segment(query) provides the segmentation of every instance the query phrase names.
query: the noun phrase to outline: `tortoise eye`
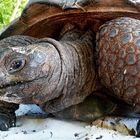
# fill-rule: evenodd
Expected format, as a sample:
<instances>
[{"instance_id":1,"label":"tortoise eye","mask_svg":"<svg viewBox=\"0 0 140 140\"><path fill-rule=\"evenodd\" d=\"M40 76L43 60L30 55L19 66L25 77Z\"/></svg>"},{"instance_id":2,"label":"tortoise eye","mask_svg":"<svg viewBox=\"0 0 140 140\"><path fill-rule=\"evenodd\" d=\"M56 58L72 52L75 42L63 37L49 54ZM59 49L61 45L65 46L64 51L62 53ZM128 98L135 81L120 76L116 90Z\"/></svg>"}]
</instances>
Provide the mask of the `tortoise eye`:
<instances>
[{"instance_id":1,"label":"tortoise eye","mask_svg":"<svg viewBox=\"0 0 140 140\"><path fill-rule=\"evenodd\" d=\"M25 65L25 59L20 58L12 60L9 66L8 67L8 73L10 73L11 74L21 70Z\"/></svg>"}]
</instances>

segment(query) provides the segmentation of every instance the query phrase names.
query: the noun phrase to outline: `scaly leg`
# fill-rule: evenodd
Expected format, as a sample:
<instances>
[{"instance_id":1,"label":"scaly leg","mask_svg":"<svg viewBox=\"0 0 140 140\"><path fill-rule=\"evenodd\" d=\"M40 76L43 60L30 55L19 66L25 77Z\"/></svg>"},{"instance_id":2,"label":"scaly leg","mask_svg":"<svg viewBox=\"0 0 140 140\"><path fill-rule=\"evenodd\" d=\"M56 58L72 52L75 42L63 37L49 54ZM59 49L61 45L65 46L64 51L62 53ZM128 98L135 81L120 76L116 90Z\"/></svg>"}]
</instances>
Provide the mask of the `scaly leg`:
<instances>
[{"instance_id":1,"label":"scaly leg","mask_svg":"<svg viewBox=\"0 0 140 140\"><path fill-rule=\"evenodd\" d=\"M114 109L115 107L116 109L116 104L115 104L111 101L105 97L101 97L97 96L94 94L95 95L91 95L86 98L83 102L76 105L74 105L61 111L54 113L52 114L55 116L60 118L69 119L78 120L82 121L91 122L96 119L108 114L108 113L113 111Z\"/></svg>"},{"instance_id":2,"label":"scaly leg","mask_svg":"<svg viewBox=\"0 0 140 140\"><path fill-rule=\"evenodd\" d=\"M7 128L14 127L16 124L16 120L15 111L18 109L19 105L12 103L2 102L1 100L0 105L0 130L5 131L9 129Z\"/></svg>"}]
</instances>

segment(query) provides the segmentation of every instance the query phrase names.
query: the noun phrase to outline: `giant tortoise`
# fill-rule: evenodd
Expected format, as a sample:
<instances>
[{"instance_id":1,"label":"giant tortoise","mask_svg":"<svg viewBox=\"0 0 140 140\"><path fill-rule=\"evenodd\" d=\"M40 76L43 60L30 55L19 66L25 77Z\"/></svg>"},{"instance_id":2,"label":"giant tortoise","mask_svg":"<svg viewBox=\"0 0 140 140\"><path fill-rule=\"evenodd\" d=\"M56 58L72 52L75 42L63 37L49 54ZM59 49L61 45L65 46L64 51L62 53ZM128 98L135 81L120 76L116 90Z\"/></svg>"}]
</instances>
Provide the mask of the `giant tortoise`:
<instances>
[{"instance_id":1,"label":"giant tortoise","mask_svg":"<svg viewBox=\"0 0 140 140\"><path fill-rule=\"evenodd\" d=\"M98 118L106 115L139 116L140 110L140 10L138 1L120 0L64 0L41 0L37 1L33 0L28 3L21 16L4 29L0 36L0 101L0 130L6 130L10 127L15 126L15 111L20 103L33 103L38 105L45 111L59 118L72 119L86 121L92 121Z\"/></svg>"}]
</instances>

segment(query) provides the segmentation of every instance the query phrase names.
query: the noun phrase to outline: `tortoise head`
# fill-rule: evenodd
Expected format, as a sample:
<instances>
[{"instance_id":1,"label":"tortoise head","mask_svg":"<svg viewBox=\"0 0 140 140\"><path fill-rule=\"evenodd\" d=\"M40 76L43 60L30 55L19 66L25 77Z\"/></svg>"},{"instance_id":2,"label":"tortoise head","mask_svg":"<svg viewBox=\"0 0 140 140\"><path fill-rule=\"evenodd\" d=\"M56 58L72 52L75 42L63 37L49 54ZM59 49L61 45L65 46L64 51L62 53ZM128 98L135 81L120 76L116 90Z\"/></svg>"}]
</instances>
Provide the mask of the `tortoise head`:
<instances>
[{"instance_id":1,"label":"tortoise head","mask_svg":"<svg viewBox=\"0 0 140 140\"><path fill-rule=\"evenodd\" d=\"M53 69L57 69L56 75L59 70L58 68L59 64L55 65L51 64L57 61L53 59L58 59L57 54L53 48L53 45L49 43L37 43L38 40L34 38L23 36L14 36L1 40L0 43L0 86L1 84L0 91L0 99L5 101L17 103L27 102L28 104L31 100L32 96L43 91L44 89L44 83L45 83L44 79L47 77L51 79L52 72L56 70Z\"/></svg>"}]
</instances>

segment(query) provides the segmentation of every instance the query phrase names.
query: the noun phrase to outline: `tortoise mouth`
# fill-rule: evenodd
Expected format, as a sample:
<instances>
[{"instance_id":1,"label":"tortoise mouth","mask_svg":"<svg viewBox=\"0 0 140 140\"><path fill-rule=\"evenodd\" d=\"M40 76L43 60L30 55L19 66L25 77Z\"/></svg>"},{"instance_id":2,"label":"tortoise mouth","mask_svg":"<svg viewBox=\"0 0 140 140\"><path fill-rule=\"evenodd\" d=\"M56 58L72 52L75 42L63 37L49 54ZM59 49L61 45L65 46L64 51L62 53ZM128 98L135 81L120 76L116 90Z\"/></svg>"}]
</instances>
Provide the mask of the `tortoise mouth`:
<instances>
[{"instance_id":1,"label":"tortoise mouth","mask_svg":"<svg viewBox=\"0 0 140 140\"><path fill-rule=\"evenodd\" d=\"M44 77L38 77L40 78L36 78L32 80L24 81L18 81L12 82L8 84L6 84L0 87L0 101L4 101L6 102L19 104L22 103L32 104L33 96L35 96L40 90L41 89L36 90L36 85L39 86L36 82L39 83L38 81L43 81Z\"/></svg>"},{"instance_id":2,"label":"tortoise mouth","mask_svg":"<svg viewBox=\"0 0 140 140\"><path fill-rule=\"evenodd\" d=\"M31 81L18 81L9 83L1 86L0 89L0 101L4 101L6 102L19 104L23 102L26 102L27 98L26 96L24 97L25 96L20 97L20 95L16 94L19 92L20 94L20 91L18 89L22 86L26 84L30 84L28 83L33 82L33 80ZM13 91L16 91L13 89L17 89L17 93Z\"/></svg>"},{"instance_id":3,"label":"tortoise mouth","mask_svg":"<svg viewBox=\"0 0 140 140\"><path fill-rule=\"evenodd\" d=\"M21 85L28 82L32 82L30 81L14 81L16 82L13 81L7 84L3 85L0 86L0 90L5 89L9 87L13 87L19 85Z\"/></svg>"},{"instance_id":4,"label":"tortoise mouth","mask_svg":"<svg viewBox=\"0 0 140 140\"><path fill-rule=\"evenodd\" d=\"M43 77L39 77L31 80L25 81L13 81L4 85L1 85L0 87L0 91L1 91L10 87L23 86L21 85L29 84L34 82L45 78L45 76L41 76Z\"/></svg>"}]
</instances>

